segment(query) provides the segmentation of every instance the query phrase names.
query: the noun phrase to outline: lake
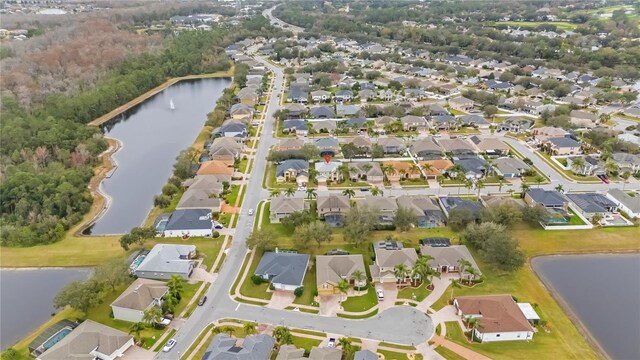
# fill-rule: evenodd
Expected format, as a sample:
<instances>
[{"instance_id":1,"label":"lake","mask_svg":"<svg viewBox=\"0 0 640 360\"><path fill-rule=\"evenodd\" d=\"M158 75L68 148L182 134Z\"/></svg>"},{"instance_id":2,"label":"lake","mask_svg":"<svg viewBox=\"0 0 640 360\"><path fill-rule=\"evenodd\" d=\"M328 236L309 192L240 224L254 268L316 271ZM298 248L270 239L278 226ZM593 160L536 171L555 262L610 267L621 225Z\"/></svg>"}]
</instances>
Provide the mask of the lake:
<instances>
[{"instance_id":1,"label":"lake","mask_svg":"<svg viewBox=\"0 0 640 360\"><path fill-rule=\"evenodd\" d=\"M47 269L22 269L18 270L0 269L0 282L2 286L0 297L0 349L3 351L32 332L39 326L50 318L52 313L56 312L53 306L53 298L64 286L73 281L86 279L92 271L87 268L51 268Z\"/></svg>"},{"instance_id":2,"label":"lake","mask_svg":"<svg viewBox=\"0 0 640 360\"><path fill-rule=\"evenodd\" d=\"M539 257L532 260L532 266L545 284L549 288L568 306L573 314L578 318L611 359L640 359L640 284L638 278L640 271L640 254L603 254L601 255L576 255Z\"/></svg>"},{"instance_id":3,"label":"lake","mask_svg":"<svg viewBox=\"0 0 640 360\"><path fill-rule=\"evenodd\" d=\"M98 235L127 233L134 227L141 225L152 208L154 195L159 194L171 175L177 155L193 143L206 121L206 114L213 110L218 99L231 82L231 78L217 78L178 82L102 126L106 136L119 140L123 146L112 157L118 165L109 178L104 179L100 188L110 199L108 209L93 225L86 234ZM170 110L171 101L175 108Z\"/></svg>"}]
</instances>

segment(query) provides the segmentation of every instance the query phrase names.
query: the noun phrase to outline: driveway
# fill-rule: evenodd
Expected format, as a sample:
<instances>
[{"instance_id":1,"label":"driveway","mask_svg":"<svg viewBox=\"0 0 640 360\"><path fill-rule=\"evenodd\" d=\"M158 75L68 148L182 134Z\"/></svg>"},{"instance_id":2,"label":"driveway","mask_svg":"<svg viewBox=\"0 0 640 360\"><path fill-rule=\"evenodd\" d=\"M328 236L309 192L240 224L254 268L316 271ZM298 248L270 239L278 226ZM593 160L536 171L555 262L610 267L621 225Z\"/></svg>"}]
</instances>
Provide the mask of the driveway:
<instances>
[{"instance_id":1,"label":"driveway","mask_svg":"<svg viewBox=\"0 0 640 360\"><path fill-rule=\"evenodd\" d=\"M390 308L394 307L397 299L398 290L395 283L376 283L376 289L382 289L384 293L384 300L379 302L378 307L378 311L381 312Z\"/></svg>"},{"instance_id":2,"label":"driveway","mask_svg":"<svg viewBox=\"0 0 640 360\"><path fill-rule=\"evenodd\" d=\"M197 267L199 268L195 268L189 280L189 282L197 282L204 281L209 283L213 282L214 278L212 274L207 271L208 270L202 267Z\"/></svg>"},{"instance_id":3,"label":"driveway","mask_svg":"<svg viewBox=\"0 0 640 360\"><path fill-rule=\"evenodd\" d=\"M320 310L319 315L326 316L335 316L340 308L340 299L341 295L331 295L327 296L319 296Z\"/></svg>"},{"instance_id":4,"label":"driveway","mask_svg":"<svg viewBox=\"0 0 640 360\"><path fill-rule=\"evenodd\" d=\"M122 358L124 360L150 360L154 358L155 354L152 350L147 350L137 346L132 346L125 352Z\"/></svg>"},{"instance_id":5,"label":"driveway","mask_svg":"<svg viewBox=\"0 0 640 360\"><path fill-rule=\"evenodd\" d=\"M292 292L275 290L273 295L267 307L274 309L284 309L287 307L292 305L294 300L295 300L295 296Z\"/></svg>"}]
</instances>

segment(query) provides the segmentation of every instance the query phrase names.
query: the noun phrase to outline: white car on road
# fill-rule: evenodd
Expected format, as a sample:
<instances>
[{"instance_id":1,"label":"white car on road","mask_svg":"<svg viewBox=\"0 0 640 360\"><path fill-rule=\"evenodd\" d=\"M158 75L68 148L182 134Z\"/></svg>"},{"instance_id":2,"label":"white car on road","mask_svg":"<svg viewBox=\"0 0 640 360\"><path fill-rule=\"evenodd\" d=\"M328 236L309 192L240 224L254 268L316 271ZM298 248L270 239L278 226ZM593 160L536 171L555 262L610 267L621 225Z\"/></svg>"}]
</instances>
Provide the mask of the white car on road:
<instances>
[{"instance_id":1,"label":"white car on road","mask_svg":"<svg viewBox=\"0 0 640 360\"><path fill-rule=\"evenodd\" d=\"M163 348L163 352L168 352L176 345L177 341L173 338L168 341L167 342Z\"/></svg>"}]
</instances>

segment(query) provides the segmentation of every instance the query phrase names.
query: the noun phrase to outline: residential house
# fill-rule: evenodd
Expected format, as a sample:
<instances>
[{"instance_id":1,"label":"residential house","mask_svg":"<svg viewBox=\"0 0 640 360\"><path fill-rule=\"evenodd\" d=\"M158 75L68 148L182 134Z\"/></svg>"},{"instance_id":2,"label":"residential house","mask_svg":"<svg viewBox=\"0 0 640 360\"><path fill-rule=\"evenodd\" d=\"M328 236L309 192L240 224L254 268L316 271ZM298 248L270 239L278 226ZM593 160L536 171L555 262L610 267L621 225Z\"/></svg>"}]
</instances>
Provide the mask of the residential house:
<instances>
[{"instance_id":1,"label":"residential house","mask_svg":"<svg viewBox=\"0 0 640 360\"><path fill-rule=\"evenodd\" d=\"M207 192L209 196L215 195L216 196L223 192L224 188L224 183L232 181L230 176L206 175L198 175L193 178L184 181L182 185L186 188L191 189L203 190Z\"/></svg>"},{"instance_id":2,"label":"residential house","mask_svg":"<svg viewBox=\"0 0 640 360\"><path fill-rule=\"evenodd\" d=\"M371 153L372 147L372 142L370 138L366 136L356 136L354 137L349 139L344 143L347 144L351 144L357 148L358 149L359 149L362 154L359 156L367 156Z\"/></svg>"},{"instance_id":3,"label":"residential house","mask_svg":"<svg viewBox=\"0 0 640 360\"><path fill-rule=\"evenodd\" d=\"M383 130L389 125L390 125L397 121L397 119L389 116L385 116L374 119L374 125L376 129Z\"/></svg>"},{"instance_id":4,"label":"residential house","mask_svg":"<svg viewBox=\"0 0 640 360\"><path fill-rule=\"evenodd\" d=\"M479 179L485 176L490 172L491 168L487 161L482 158L471 157L473 158L461 158L463 159L455 158L453 159L454 165L460 165L464 170L464 174L467 179ZM449 176L454 179L458 174L450 170L449 171Z\"/></svg>"},{"instance_id":5,"label":"residential house","mask_svg":"<svg viewBox=\"0 0 640 360\"><path fill-rule=\"evenodd\" d=\"M567 166L573 173L585 176L601 175L605 175L606 173L604 166L604 162L598 158L588 155L586 156L570 156L566 158ZM576 159L581 159L582 165L574 163Z\"/></svg>"},{"instance_id":6,"label":"residential house","mask_svg":"<svg viewBox=\"0 0 640 360\"><path fill-rule=\"evenodd\" d=\"M383 185L384 175L378 162L372 162L356 162L350 163L350 172L351 180L355 182L360 181L365 181L369 183Z\"/></svg>"},{"instance_id":7,"label":"residential house","mask_svg":"<svg viewBox=\"0 0 640 360\"><path fill-rule=\"evenodd\" d=\"M212 143L209 149L209 160L222 160L232 162L239 158L242 153L243 149L243 145L232 138L224 137L219 138L215 138Z\"/></svg>"},{"instance_id":8,"label":"residential house","mask_svg":"<svg viewBox=\"0 0 640 360\"><path fill-rule=\"evenodd\" d=\"M307 106L301 103L289 103L284 105L284 109L289 119L297 119L304 118L306 113L307 113Z\"/></svg>"},{"instance_id":9,"label":"residential house","mask_svg":"<svg viewBox=\"0 0 640 360\"><path fill-rule=\"evenodd\" d=\"M453 167L453 162L448 159L438 159L434 160L427 160L419 161L419 165L423 170L423 172L427 179L432 178L430 179L435 179L439 176L445 174L447 170ZM425 170L425 168L428 164L429 169Z\"/></svg>"},{"instance_id":10,"label":"residential house","mask_svg":"<svg viewBox=\"0 0 640 360\"><path fill-rule=\"evenodd\" d=\"M410 275L403 276L399 278L396 277L395 268L398 265L403 264L410 272L417 260L417 254L414 248L405 248L392 250L376 248L374 250L376 258L374 264L370 266L370 273L373 281L380 283L392 283L405 282L410 279Z\"/></svg>"},{"instance_id":11,"label":"residential house","mask_svg":"<svg viewBox=\"0 0 640 360\"><path fill-rule=\"evenodd\" d=\"M334 118L336 115L334 110L332 106L316 106L310 108L309 112L312 119L323 119Z\"/></svg>"},{"instance_id":12,"label":"residential house","mask_svg":"<svg viewBox=\"0 0 640 360\"><path fill-rule=\"evenodd\" d=\"M563 193L553 190L546 190L538 188L530 189L525 193L524 201L530 206L540 205L546 208L548 211L549 217L543 222L546 224L563 224L568 222L571 216L568 210L568 200Z\"/></svg>"},{"instance_id":13,"label":"residential house","mask_svg":"<svg viewBox=\"0 0 640 360\"><path fill-rule=\"evenodd\" d=\"M448 83L442 85L438 87L438 92L439 92L444 95L451 95L457 92L458 85L454 83Z\"/></svg>"},{"instance_id":14,"label":"residential house","mask_svg":"<svg viewBox=\"0 0 640 360\"><path fill-rule=\"evenodd\" d=\"M334 120L326 120L324 121L314 121L308 122L311 126L315 133L319 133L323 134L334 133L337 129L337 122Z\"/></svg>"},{"instance_id":15,"label":"residential house","mask_svg":"<svg viewBox=\"0 0 640 360\"><path fill-rule=\"evenodd\" d=\"M276 359L277 360L342 360L342 350L334 347L320 347L314 346L312 347L308 357L304 357L305 349L298 349L293 345L282 345Z\"/></svg>"},{"instance_id":16,"label":"residential house","mask_svg":"<svg viewBox=\"0 0 640 360\"><path fill-rule=\"evenodd\" d=\"M532 128L534 124L534 120L524 117L517 116L513 117L510 117L500 124L499 127L500 130L515 133L524 133L528 131Z\"/></svg>"},{"instance_id":17,"label":"residential house","mask_svg":"<svg viewBox=\"0 0 640 360\"><path fill-rule=\"evenodd\" d=\"M360 105L354 104L356 105L347 105L340 103L336 105L336 113L338 117L346 117L357 116L361 109Z\"/></svg>"},{"instance_id":18,"label":"residential house","mask_svg":"<svg viewBox=\"0 0 640 360\"><path fill-rule=\"evenodd\" d=\"M617 210L617 205L615 202L603 195L598 193L574 193L565 195L586 218L590 219L596 214L604 216Z\"/></svg>"},{"instance_id":19,"label":"residential house","mask_svg":"<svg viewBox=\"0 0 640 360\"><path fill-rule=\"evenodd\" d=\"M494 160L493 168L498 176L502 176L505 178L511 178L520 177L524 175L522 174L532 169L528 165L521 160L517 158L513 157L501 157Z\"/></svg>"},{"instance_id":20,"label":"residential house","mask_svg":"<svg viewBox=\"0 0 640 360\"><path fill-rule=\"evenodd\" d=\"M139 278L166 280L170 279L172 275L177 275L186 280L188 280L194 269L194 259L196 255L196 247L192 245L162 244L157 244L151 250L140 264L134 271L134 275Z\"/></svg>"},{"instance_id":21,"label":"residential house","mask_svg":"<svg viewBox=\"0 0 640 360\"><path fill-rule=\"evenodd\" d=\"M286 139L281 139L279 143L275 148L276 151L289 152L295 152L301 150L304 145L304 140L297 138L284 138Z\"/></svg>"},{"instance_id":22,"label":"residential house","mask_svg":"<svg viewBox=\"0 0 640 360\"><path fill-rule=\"evenodd\" d=\"M244 142L247 138L248 134L247 126L242 121L238 120L227 120L218 128L214 129L213 134L214 137L222 137L231 138L240 143Z\"/></svg>"},{"instance_id":23,"label":"residential house","mask_svg":"<svg viewBox=\"0 0 640 360\"><path fill-rule=\"evenodd\" d=\"M623 173L628 170L631 174L635 174L640 172L640 156L638 155L626 153L613 153L611 156L618 166L620 172Z\"/></svg>"},{"instance_id":24,"label":"residential house","mask_svg":"<svg viewBox=\"0 0 640 360\"><path fill-rule=\"evenodd\" d=\"M250 105L238 103L231 106L229 112L231 119L236 120L243 120L252 119L256 110Z\"/></svg>"},{"instance_id":25,"label":"residential house","mask_svg":"<svg viewBox=\"0 0 640 360\"><path fill-rule=\"evenodd\" d=\"M326 155L329 155L333 157L337 155L340 151L340 147L339 142L336 138L330 137L320 138L315 140L314 144L318 149L322 158Z\"/></svg>"},{"instance_id":26,"label":"residential house","mask_svg":"<svg viewBox=\"0 0 640 360\"><path fill-rule=\"evenodd\" d=\"M306 136L308 133L308 125L306 121L302 119L287 119L282 122L282 132L286 134L293 133L297 135Z\"/></svg>"},{"instance_id":27,"label":"residential house","mask_svg":"<svg viewBox=\"0 0 640 360\"><path fill-rule=\"evenodd\" d=\"M553 153L557 155L569 155L582 154L581 143L569 137L558 137L556 138L550 138L548 141L549 146Z\"/></svg>"},{"instance_id":28,"label":"residential house","mask_svg":"<svg viewBox=\"0 0 640 360\"><path fill-rule=\"evenodd\" d=\"M472 110L473 110L474 106L475 105L473 100L467 98L462 96L458 96L448 100L448 103L451 108L462 112L468 112Z\"/></svg>"},{"instance_id":29,"label":"residential house","mask_svg":"<svg viewBox=\"0 0 640 360\"><path fill-rule=\"evenodd\" d=\"M336 102L348 102L353 100L353 92L350 90L338 90L334 95Z\"/></svg>"},{"instance_id":30,"label":"residential house","mask_svg":"<svg viewBox=\"0 0 640 360\"><path fill-rule=\"evenodd\" d=\"M428 130L428 126L427 122L425 118L421 116L410 115L406 115L402 117L401 116L400 120L405 131L416 130L421 131Z\"/></svg>"},{"instance_id":31,"label":"residential house","mask_svg":"<svg viewBox=\"0 0 640 360\"><path fill-rule=\"evenodd\" d=\"M443 148L445 152L454 156L476 156L476 149L468 142L459 138L454 139L441 139L437 140L438 144Z\"/></svg>"},{"instance_id":32,"label":"residential house","mask_svg":"<svg viewBox=\"0 0 640 360\"><path fill-rule=\"evenodd\" d=\"M297 288L303 286L303 282L310 258L309 254L302 254L287 252L281 252L277 250L274 252L265 252L262 257L254 273L256 275L261 277L266 280L270 281L273 286L276 290L294 291Z\"/></svg>"},{"instance_id":33,"label":"residential house","mask_svg":"<svg viewBox=\"0 0 640 360\"><path fill-rule=\"evenodd\" d=\"M376 97L376 94L374 90L368 89L361 89L358 94L358 96L361 100L362 101L366 101L377 98Z\"/></svg>"},{"instance_id":34,"label":"residential house","mask_svg":"<svg viewBox=\"0 0 640 360\"><path fill-rule=\"evenodd\" d=\"M212 192L206 189L194 188L188 188L182 195L176 207L176 210L200 210L205 209L210 212L220 212L221 208L221 199L216 197L212 197ZM208 230L204 229L204 233L208 233ZM206 227L206 224L202 225Z\"/></svg>"},{"instance_id":35,"label":"residential house","mask_svg":"<svg viewBox=\"0 0 640 360\"><path fill-rule=\"evenodd\" d=\"M385 161L384 164L388 167L394 169L386 174L389 181L399 181L409 179L421 179L421 173L420 169L413 167L414 163L410 161Z\"/></svg>"},{"instance_id":36,"label":"residential house","mask_svg":"<svg viewBox=\"0 0 640 360\"><path fill-rule=\"evenodd\" d=\"M335 195L321 196L321 195L317 197L317 211L319 218L324 220L329 226L336 227L343 226L345 217L350 208L350 201L348 197L343 195Z\"/></svg>"},{"instance_id":37,"label":"residential house","mask_svg":"<svg viewBox=\"0 0 640 360\"><path fill-rule=\"evenodd\" d=\"M434 128L439 131L444 131L456 128L458 127L455 116L448 115L435 115L430 117L430 125Z\"/></svg>"},{"instance_id":38,"label":"residential house","mask_svg":"<svg viewBox=\"0 0 640 360\"><path fill-rule=\"evenodd\" d=\"M266 334L252 335L246 336L240 343L238 339L232 337L225 333L216 334L200 360L269 360L273 351L275 343L274 338Z\"/></svg>"},{"instance_id":39,"label":"residential house","mask_svg":"<svg viewBox=\"0 0 640 360\"><path fill-rule=\"evenodd\" d=\"M294 182L295 181L299 187L306 187L309 180L309 164L307 160L299 159L288 159L276 166L276 183Z\"/></svg>"},{"instance_id":40,"label":"residential house","mask_svg":"<svg viewBox=\"0 0 640 360\"><path fill-rule=\"evenodd\" d=\"M388 137L381 137L377 139L377 144L382 147L384 154L404 154L406 150L406 146L403 139L398 137L390 136Z\"/></svg>"},{"instance_id":41,"label":"residential house","mask_svg":"<svg viewBox=\"0 0 640 360\"><path fill-rule=\"evenodd\" d=\"M415 226L421 228L432 228L444 226L445 220L444 215L442 211L435 200L425 195L403 195L396 199L399 208L405 208L410 210L416 215L416 221Z\"/></svg>"},{"instance_id":42,"label":"residential house","mask_svg":"<svg viewBox=\"0 0 640 360\"><path fill-rule=\"evenodd\" d=\"M279 196L271 199L270 210L270 223L280 223L282 219L283 219L296 212L301 212L309 209L310 207L309 203L305 202L304 198L300 198L281 196Z\"/></svg>"},{"instance_id":43,"label":"residential house","mask_svg":"<svg viewBox=\"0 0 640 360\"><path fill-rule=\"evenodd\" d=\"M568 133L565 129L556 127L549 127L545 127L537 128L533 130L533 136L542 143L546 143L550 138L567 137Z\"/></svg>"},{"instance_id":44,"label":"residential house","mask_svg":"<svg viewBox=\"0 0 640 360\"><path fill-rule=\"evenodd\" d=\"M340 293L338 285L342 280L346 280L349 284L353 284L354 287L363 287L367 285L366 273L362 255L319 255L315 257L316 267L316 279L318 295L335 295ZM352 277L355 271L359 272L363 275L362 279L357 280Z\"/></svg>"},{"instance_id":45,"label":"residential house","mask_svg":"<svg viewBox=\"0 0 640 360\"><path fill-rule=\"evenodd\" d=\"M359 350L354 353L354 360L378 360L378 354L370 350Z\"/></svg>"},{"instance_id":46,"label":"residential house","mask_svg":"<svg viewBox=\"0 0 640 360\"><path fill-rule=\"evenodd\" d=\"M305 85L295 84L296 85L291 85L287 94L287 102L291 102L300 103L306 104L308 102L308 98L309 94L307 90Z\"/></svg>"},{"instance_id":47,"label":"residential house","mask_svg":"<svg viewBox=\"0 0 640 360\"><path fill-rule=\"evenodd\" d=\"M324 161L320 161L315 163L315 169L317 173L316 180L317 178L318 183L326 183L327 181L338 182L342 180L342 175L339 169L341 162L333 160L328 162Z\"/></svg>"},{"instance_id":48,"label":"residential house","mask_svg":"<svg viewBox=\"0 0 640 360\"><path fill-rule=\"evenodd\" d=\"M234 170L233 166L233 162L228 161L224 160L209 160L211 161L206 161L201 164L196 173L198 175L210 175L227 176L230 178L233 174Z\"/></svg>"},{"instance_id":49,"label":"residential house","mask_svg":"<svg viewBox=\"0 0 640 360\"><path fill-rule=\"evenodd\" d=\"M163 233L164 237L179 237L202 236L212 236L213 222L211 218L211 214L212 210L209 208L186 208L184 209L178 209L171 214L164 228Z\"/></svg>"},{"instance_id":50,"label":"residential house","mask_svg":"<svg viewBox=\"0 0 640 360\"><path fill-rule=\"evenodd\" d=\"M137 323L143 321L144 312L151 307L162 307L163 298L168 292L168 288L164 282L155 280L138 278L115 300L110 304L114 319Z\"/></svg>"},{"instance_id":51,"label":"residential house","mask_svg":"<svg viewBox=\"0 0 640 360\"><path fill-rule=\"evenodd\" d=\"M398 206L395 199L387 197L369 196L365 196L365 198L357 202L357 206L370 209L376 209L379 213L378 224L383 226L392 225Z\"/></svg>"},{"instance_id":52,"label":"residential house","mask_svg":"<svg viewBox=\"0 0 640 360\"><path fill-rule=\"evenodd\" d=\"M606 196L616 204L620 210L626 213L629 217L634 218L640 218L640 194L636 193L633 197L621 190L616 188L612 188L607 192Z\"/></svg>"},{"instance_id":53,"label":"residential house","mask_svg":"<svg viewBox=\"0 0 640 360\"><path fill-rule=\"evenodd\" d=\"M447 109L440 105L436 104L433 104L428 106L428 115L432 117L435 116L440 116L451 115Z\"/></svg>"},{"instance_id":54,"label":"residential house","mask_svg":"<svg viewBox=\"0 0 640 360\"><path fill-rule=\"evenodd\" d=\"M247 105L254 106L258 103L259 99L259 96L255 89L250 87L246 87L242 89L241 89L236 96L237 100L238 98L239 103Z\"/></svg>"},{"instance_id":55,"label":"residential house","mask_svg":"<svg viewBox=\"0 0 640 360\"><path fill-rule=\"evenodd\" d=\"M471 136L469 139L476 148L480 153L485 154L489 156L504 156L509 154L510 149L508 145L501 141L495 138L481 138L477 136Z\"/></svg>"},{"instance_id":56,"label":"residential house","mask_svg":"<svg viewBox=\"0 0 640 360\"><path fill-rule=\"evenodd\" d=\"M465 319L472 318L479 318L477 325L473 328L474 337L482 342L504 341L517 340L533 340L534 330L520 308L516 303L511 295L484 295L482 296L472 296L458 297L454 299L454 305L458 315Z\"/></svg>"},{"instance_id":57,"label":"residential house","mask_svg":"<svg viewBox=\"0 0 640 360\"><path fill-rule=\"evenodd\" d=\"M477 275L481 275L479 268L474 259L465 245L432 246L427 243L420 246L420 254L423 256L429 256L433 258L428 264L434 270L443 273L460 273L460 267L461 261L466 261L470 263L472 268L476 271ZM466 271L462 274L462 275L466 274Z\"/></svg>"},{"instance_id":58,"label":"residential house","mask_svg":"<svg viewBox=\"0 0 640 360\"><path fill-rule=\"evenodd\" d=\"M327 102L331 100L331 94L329 91L323 90L317 90L311 92L311 96L315 104L316 103L323 102Z\"/></svg>"},{"instance_id":59,"label":"residential house","mask_svg":"<svg viewBox=\"0 0 640 360\"><path fill-rule=\"evenodd\" d=\"M590 112L578 110L572 110L569 115L570 117L570 122L574 125L578 127L585 128L592 128L596 126L600 118L595 114Z\"/></svg>"},{"instance_id":60,"label":"residential house","mask_svg":"<svg viewBox=\"0 0 640 360\"><path fill-rule=\"evenodd\" d=\"M452 210L457 208L462 209L466 209L475 215L476 219L480 219L480 213L483 207L479 201L475 200L470 200L463 198L455 196L443 196L439 198L440 205L446 216L449 217L449 215Z\"/></svg>"},{"instance_id":61,"label":"residential house","mask_svg":"<svg viewBox=\"0 0 640 360\"><path fill-rule=\"evenodd\" d=\"M441 159L443 154L443 149L437 143L433 141L433 138L423 138L415 140L411 145L409 149L414 156L420 159L425 160Z\"/></svg>"},{"instance_id":62,"label":"residential house","mask_svg":"<svg viewBox=\"0 0 640 360\"><path fill-rule=\"evenodd\" d=\"M491 124L486 120L483 116L475 114L468 115L462 115L456 117L456 123L461 122L465 126L469 126L478 128L483 129L489 129Z\"/></svg>"},{"instance_id":63,"label":"residential house","mask_svg":"<svg viewBox=\"0 0 640 360\"><path fill-rule=\"evenodd\" d=\"M126 333L90 320L86 320L41 354L37 356L37 360L87 359L95 359L114 360L122 357L134 344L134 337Z\"/></svg>"}]
</instances>

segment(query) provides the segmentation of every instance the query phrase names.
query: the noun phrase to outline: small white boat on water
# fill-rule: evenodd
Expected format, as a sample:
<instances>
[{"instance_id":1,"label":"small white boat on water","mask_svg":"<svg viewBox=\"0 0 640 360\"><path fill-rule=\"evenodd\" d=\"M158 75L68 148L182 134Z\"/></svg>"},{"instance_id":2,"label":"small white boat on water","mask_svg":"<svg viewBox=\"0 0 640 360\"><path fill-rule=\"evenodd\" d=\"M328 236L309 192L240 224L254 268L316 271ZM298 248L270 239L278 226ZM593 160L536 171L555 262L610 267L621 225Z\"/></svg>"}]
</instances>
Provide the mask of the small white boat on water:
<instances>
[{"instance_id":1,"label":"small white boat on water","mask_svg":"<svg viewBox=\"0 0 640 360\"><path fill-rule=\"evenodd\" d=\"M173 101L171 98L169 106L171 110L174 110L175 108L175 106Z\"/></svg>"}]
</instances>

